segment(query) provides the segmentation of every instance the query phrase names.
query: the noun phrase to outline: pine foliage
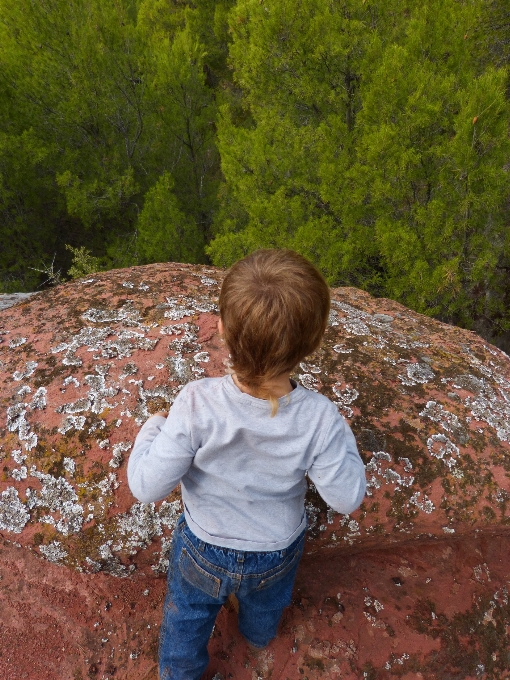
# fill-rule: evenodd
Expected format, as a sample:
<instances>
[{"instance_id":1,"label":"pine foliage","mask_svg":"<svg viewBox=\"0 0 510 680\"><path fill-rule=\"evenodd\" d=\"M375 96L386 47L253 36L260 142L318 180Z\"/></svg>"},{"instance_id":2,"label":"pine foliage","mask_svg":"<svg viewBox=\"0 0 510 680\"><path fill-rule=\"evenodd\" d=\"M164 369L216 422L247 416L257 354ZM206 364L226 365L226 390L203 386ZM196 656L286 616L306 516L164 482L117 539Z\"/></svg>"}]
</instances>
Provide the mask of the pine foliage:
<instances>
[{"instance_id":1,"label":"pine foliage","mask_svg":"<svg viewBox=\"0 0 510 680\"><path fill-rule=\"evenodd\" d=\"M510 330L510 146L509 11L503 0L271 0L0 0L0 291L31 290L44 283L40 262L52 261L61 271L84 271L170 260L228 265L257 247L290 247L314 260L333 285L352 285L397 300L418 311L475 330L491 340Z\"/></svg>"}]
</instances>

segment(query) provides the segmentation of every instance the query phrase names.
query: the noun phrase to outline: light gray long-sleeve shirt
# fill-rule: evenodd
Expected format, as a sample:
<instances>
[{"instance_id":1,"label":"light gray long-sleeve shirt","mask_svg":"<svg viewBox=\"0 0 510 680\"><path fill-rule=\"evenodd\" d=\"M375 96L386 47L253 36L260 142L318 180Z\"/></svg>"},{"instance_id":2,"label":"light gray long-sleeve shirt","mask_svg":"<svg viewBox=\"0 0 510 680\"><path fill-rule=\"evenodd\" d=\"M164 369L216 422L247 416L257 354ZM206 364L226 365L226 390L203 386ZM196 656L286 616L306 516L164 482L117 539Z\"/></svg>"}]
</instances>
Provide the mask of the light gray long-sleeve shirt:
<instances>
[{"instance_id":1,"label":"light gray long-sleeve shirt","mask_svg":"<svg viewBox=\"0 0 510 680\"><path fill-rule=\"evenodd\" d=\"M197 537L213 545L247 551L279 551L291 544L306 526L304 503L307 473L326 503L340 513L350 513L360 505L365 493L365 469L358 452L353 434L334 404L326 397L296 384L289 396L280 398L278 413L272 418L269 402L239 391L231 376L208 378L189 383L182 389L172 406L168 418L157 416L150 418L140 429L128 462L128 482L133 495L142 502L148 503L164 499L180 482L187 524Z\"/></svg>"}]
</instances>

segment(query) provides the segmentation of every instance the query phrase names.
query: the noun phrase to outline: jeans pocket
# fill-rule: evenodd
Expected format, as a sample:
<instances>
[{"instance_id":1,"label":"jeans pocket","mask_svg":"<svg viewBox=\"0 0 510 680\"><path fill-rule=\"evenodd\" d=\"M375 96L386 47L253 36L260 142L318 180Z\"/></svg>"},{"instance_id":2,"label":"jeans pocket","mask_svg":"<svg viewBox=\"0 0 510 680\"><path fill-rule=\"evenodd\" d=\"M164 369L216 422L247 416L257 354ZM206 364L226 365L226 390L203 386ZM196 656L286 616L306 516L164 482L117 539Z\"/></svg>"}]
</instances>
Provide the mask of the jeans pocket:
<instances>
[{"instance_id":1,"label":"jeans pocket","mask_svg":"<svg viewBox=\"0 0 510 680\"><path fill-rule=\"evenodd\" d=\"M214 598L218 598L222 581L217 577L209 573L199 565L191 555L187 551L183 546L179 560L179 567L182 575L186 581L206 594Z\"/></svg>"},{"instance_id":2,"label":"jeans pocket","mask_svg":"<svg viewBox=\"0 0 510 680\"><path fill-rule=\"evenodd\" d=\"M281 580L286 577L289 572L296 568L302 555L302 542L299 547L290 555L288 557L277 571L271 570L266 577L262 574L262 579L255 589L256 592L270 587Z\"/></svg>"}]
</instances>

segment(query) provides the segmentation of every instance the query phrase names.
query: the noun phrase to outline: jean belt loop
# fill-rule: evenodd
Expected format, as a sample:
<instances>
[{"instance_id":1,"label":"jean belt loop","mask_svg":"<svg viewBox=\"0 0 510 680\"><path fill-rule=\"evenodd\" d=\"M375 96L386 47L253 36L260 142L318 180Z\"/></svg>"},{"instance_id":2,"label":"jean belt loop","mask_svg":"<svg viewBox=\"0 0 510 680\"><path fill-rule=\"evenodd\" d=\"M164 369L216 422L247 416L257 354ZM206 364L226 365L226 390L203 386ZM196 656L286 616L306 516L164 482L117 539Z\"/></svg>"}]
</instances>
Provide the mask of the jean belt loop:
<instances>
[{"instance_id":1,"label":"jean belt loop","mask_svg":"<svg viewBox=\"0 0 510 680\"><path fill-rule=\"evenodd\" d=\"M198 549L200 552L204 552L205 548L205 542L201 540L199 540L198 543Z\"/></svg>"}]
</instances>

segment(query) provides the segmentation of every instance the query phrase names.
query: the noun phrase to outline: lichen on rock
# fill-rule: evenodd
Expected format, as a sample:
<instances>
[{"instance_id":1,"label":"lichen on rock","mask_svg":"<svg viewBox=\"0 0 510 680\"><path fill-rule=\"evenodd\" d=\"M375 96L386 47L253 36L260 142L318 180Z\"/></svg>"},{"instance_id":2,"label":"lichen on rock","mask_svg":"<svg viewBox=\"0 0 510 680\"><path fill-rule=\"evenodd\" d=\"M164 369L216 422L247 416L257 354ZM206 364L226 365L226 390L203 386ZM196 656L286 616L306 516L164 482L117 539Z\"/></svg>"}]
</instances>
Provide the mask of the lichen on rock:
<instances>
[{"instance_id":1,"label":"lichen on rock","mask_svg":"<svg viewBox=\"0 0 510 680\"><path fill-rule=\"evenodd\" d=\"M164 521L170 507L180 507L178 489L165 504L148 507L135 503L126 486L126 458L140 425L154 412L171 407L177 393L189 380L224 374L226 353L217 336L217 297L223 272L190 265L151 265L143 268L104 273L84 282L77 281L40 294L9 310L4 323L11 341L0 345L3 393L1 425L5 432L1 530L29 546L36 531L40 555L60 555L59 562L80 570L100 569L126 576L136 569L148 572L162 569L174 521ZM443 324L357 290L348 288L333 290L330 320L322 348L297 367L295 376L305 388L326 393L351 424L367 468L368 491L362 507L347 520L332 512L311 488L307 501L310 525L309 553L332 548L347 551L428 536L443 540L446 535L509 527L510 459L510 363L508 357L473 334Z\"/></svg>"}]
</instances>

